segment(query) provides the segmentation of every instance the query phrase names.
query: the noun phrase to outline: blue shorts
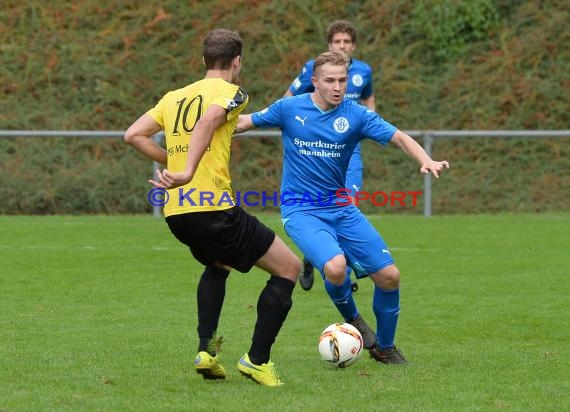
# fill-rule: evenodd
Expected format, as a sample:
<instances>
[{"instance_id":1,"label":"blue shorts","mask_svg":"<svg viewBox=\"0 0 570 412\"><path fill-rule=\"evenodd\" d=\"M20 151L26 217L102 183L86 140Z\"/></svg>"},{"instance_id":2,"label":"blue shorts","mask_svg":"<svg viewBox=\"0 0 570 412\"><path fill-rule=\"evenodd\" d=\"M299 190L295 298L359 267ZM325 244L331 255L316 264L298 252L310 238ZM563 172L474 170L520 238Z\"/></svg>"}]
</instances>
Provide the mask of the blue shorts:
<instances>
[{"instance_id":1,"label":"blue shorts","mask_svg":"<svg viewBox=\"0 0 570 412\"><path fill-rule=\"evenodd\" d=\"M324 264L337 255L344 255L348 264L354 271L357 278L362 278L374 273L394 263L393 259L384 240L356 206L350 204L349 206L291 213L287 218L283 219L284 228L287 234L310 262L323 273Z\"/></svg>"}]
</instances>

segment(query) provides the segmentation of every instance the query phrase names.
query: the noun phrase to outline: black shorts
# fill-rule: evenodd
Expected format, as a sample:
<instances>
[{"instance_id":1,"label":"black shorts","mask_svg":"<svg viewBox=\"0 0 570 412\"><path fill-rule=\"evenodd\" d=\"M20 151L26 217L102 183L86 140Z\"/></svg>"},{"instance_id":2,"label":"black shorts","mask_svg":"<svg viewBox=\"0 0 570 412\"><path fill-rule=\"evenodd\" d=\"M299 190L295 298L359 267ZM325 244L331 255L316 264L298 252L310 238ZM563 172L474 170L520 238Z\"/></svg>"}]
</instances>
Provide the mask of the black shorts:
<instances>
[{"instance_id":1,"label":"black shorts","mask_svg":"<svg viewBox=\"0 0 570 412\"><path fill-rule=\"evenodd\" d=\"M240 207L236 206L229 209L217 211L196 212L170 216L166 217L166 221L171 231L178 240L189 247L192 254L199 262L205 265L211 265L217 262L233 268L243 273L248 272L254 266L255 262L265 254L275 238L275 233L263 224L255 217L249 214Z\"/></svg>"}]
</instances>

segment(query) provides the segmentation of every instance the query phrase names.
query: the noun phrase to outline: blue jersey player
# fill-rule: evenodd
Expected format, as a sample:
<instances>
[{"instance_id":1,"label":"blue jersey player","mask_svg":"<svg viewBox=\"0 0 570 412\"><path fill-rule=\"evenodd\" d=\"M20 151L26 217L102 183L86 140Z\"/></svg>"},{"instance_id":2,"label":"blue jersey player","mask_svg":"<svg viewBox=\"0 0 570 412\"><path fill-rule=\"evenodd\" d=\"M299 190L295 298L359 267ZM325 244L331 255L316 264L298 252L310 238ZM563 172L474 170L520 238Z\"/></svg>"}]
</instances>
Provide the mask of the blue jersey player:
<instances>
[{"instance_id":1,"label":"blue jersey player","mask_svg":"<svg viewBox=\"0 0 570 412\"><path fill-rule=\"evenodd\" d=\"M373 91L372 70L367 63L351 57L348 69L347 91L345 97L360 103L375 112L375 99ZM327 31L328 51L344 51L350 58L356 49L357 31L354 25L344 20L337 20L330 24ZM348 190L347 194L353 196L362 188L363 174L363 165L359 143L351 156L345 179L345 186ZM297 95L315 91L312 82L314 58L304 64L301 72L286 91L285 96ZM305 257L303 261L303 271L298 279L303 290L310 290L314 282L313 264ZM357 289L357 284L353 282L353 290Z\"/></svg>"},{"instance_id":2,"label":"blue jersey player","mask_svg":"<svg viewBox=\"0 0 570 412\"><path fill-rule=\"evenodd\" d=\"M281 198L282 221L287 234L322 274L326 291L344 319L359 329L371 357L378 361L389 364L405 364L406 360L394 342L400 306L399 284L400 274L384 240L355 205L348 201L344 191L346 171L354 149L361 140L367 138L384 145L390 143L394 144L419 163L421 174L431 173L437 178L444 168L449 167L448 161L434 161L415 140L363 106L345 98L348 76L349 57L344 53L332 51L321 54L315 61L312 80L316 92L279 99L262 111L247 115L240 115L237 130L243 132L254 127L269 128L281 128L284 152ZM347 267L351 267L359 278L369 277L374 283L373 309L376 319L376 333L367 325L358 311L352 293Z\"/></svg>"}]
</instances>

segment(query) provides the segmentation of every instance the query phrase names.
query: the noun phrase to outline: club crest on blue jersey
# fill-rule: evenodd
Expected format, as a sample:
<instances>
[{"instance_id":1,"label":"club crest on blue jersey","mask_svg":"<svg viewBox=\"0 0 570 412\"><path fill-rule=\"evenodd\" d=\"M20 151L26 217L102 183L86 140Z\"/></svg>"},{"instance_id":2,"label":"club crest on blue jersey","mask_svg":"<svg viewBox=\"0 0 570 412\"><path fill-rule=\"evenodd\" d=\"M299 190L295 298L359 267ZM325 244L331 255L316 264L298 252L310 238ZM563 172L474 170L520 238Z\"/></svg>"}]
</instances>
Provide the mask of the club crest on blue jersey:
<instances>
[{"instance_id":1,"label":"club crest on blue jersey","mask_svg":"<svg viewBox=\"0 0 570 412\"><path fill-rule=\"evenodd\" d=\"M360 74L356 74L352 76L352 82L355 86L360 87L363 83L363 79L361 75Z\"/></svg>"},{"instance_id":2,"label":"club crest on blue jersey","mask_svg":"<svg viewBox=\"0 0 570 412\"><path fill-rule=\"evenodd\" d=\"M344 117L339 117L333 122L333 126L334 130L338 133L344 133L348 131L349 129L349 124L348 120Z\"/></svg>"}]
</instances>

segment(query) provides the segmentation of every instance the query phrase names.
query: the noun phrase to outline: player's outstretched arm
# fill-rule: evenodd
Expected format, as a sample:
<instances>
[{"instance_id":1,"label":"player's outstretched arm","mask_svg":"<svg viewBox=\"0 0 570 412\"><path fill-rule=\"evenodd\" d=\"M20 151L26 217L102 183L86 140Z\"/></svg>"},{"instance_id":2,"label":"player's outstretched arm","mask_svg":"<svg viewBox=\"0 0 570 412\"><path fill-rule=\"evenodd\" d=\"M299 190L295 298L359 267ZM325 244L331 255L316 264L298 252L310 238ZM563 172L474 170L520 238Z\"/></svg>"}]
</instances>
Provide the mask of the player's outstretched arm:
<instances>
[{"instance_id":1,"label":"player's outstretched arm","mask_svg":"<svg viewBox=\"0 0 570 412\"><path fill-rule=\"evenodd\" d=\"M416 141L404 132L397 130L390 141L396 145L409 156L417 160L420 165L420 173L425 174L432 173L437 179L444 168L449 168L449 164L447 160L441 161L434 161Z\"/></svg>"},{"instance_id":2,"label":"player's outstretched arm","mask_svg":"<svg viewBox=\"0 0 570 412\"><path fill-rule=\"evenodd\" d=\"M251 129L255 127L253 124L251 117L251 114L240 114L238 118L238 121L236 129L236 133L242 133Z\"/></svg>"}]
</instances>

